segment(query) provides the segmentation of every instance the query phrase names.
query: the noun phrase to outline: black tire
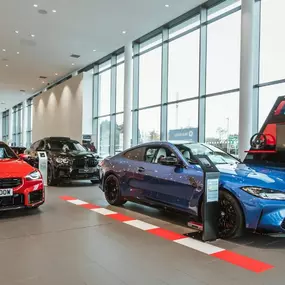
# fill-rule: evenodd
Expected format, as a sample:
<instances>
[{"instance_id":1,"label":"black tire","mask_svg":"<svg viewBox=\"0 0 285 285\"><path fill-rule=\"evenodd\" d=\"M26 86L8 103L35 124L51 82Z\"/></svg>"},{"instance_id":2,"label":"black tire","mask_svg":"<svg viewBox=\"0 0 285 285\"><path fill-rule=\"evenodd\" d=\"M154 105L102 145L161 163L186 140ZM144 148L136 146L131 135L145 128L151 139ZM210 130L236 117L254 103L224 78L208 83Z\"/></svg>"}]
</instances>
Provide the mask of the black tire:
<instances>
[{"instance_id":1,"label":"black tire","mask_svg":"<svg viewBox=\"0 0 285 285\"><path fill-rule=\"evenodd\" d=\"M94 184L94 185L99 183L99 181L97 180L91 180L91 183Z\"/></svg>"},{"instance_id":2,"label":"black tire","mask_svg":"<svg viewBox=\"0 0 285 285\"><path fill-rule=\"evenodd\" d=\"M110 205L119 206L120 206L126 203L126 201L121 195L119 182L118 178L114 175L109 175L104 182L104 189L105 197L107 201Z\"/></svg>"},{"instance_id":3,"label":"black tire","mask_svg":"<svg viewBox=\"0 0 285 285\"><path fill-rule=\"evenodd\" d=\"M47 182L48 186L56 186L58 184L58 180L54 178L54 172L52 167L49 163L48 167Z\"/></svg>"},{"instance_id":4,"label":"black tire","mask_svg":"<svg viewBox=\"0 0 285 285\"><path fill-rule=\"evenodd\" d=\"M241 208L238 202L230 193L225 190L220 190L219 194L220 206L220 216L218 220L219 226L218 224L219 230L219 237L226 239L233 238L237 238L243 235L244 229L244 216ZM203 202L202 201L200 213L203 222Z\"/></svg>"},{"instance_id":5,"label":"black tire","mask_svg":"<svg viewBox=\"0 0 285 285\"><path fill-rule=\"evenodd\" d=\"M221 213L219 219L219 234L221 238L235 238L239 237L243 235L244 227L244 217L243 212L238 202L235 197L225 190L222 190L219 192L220 196L219 198L220 202L220 209Z\"/></svg>"}]
</instances>

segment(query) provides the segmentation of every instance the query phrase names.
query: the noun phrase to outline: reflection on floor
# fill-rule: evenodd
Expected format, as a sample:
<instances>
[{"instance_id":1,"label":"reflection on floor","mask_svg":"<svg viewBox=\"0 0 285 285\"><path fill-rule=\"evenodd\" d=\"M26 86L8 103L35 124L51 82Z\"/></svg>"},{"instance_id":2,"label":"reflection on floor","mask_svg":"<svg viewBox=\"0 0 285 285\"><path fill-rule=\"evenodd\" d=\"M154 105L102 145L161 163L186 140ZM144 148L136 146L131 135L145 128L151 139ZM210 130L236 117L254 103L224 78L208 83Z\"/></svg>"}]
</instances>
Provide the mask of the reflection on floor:
<instances>
[{"instance_id":1,"label":"reflection on floor","mask_svg":"<svg viewBox=\"0 0 285 285\"><path fill-rule=\"evenodd\" d=\"M185 247L154 236L106 217L65 202L59 199L60 196L69 195L85 201L157 226L167 230L182 234L189 232L189 228L185 227L185 223L176 216L143 206L128 203L122 208L112 207L107 204L99 188L88 183L73 183L75 184L48 188L47 203L39 210L1 213L0 224L1 281L2 285L33 284L89 285L120 284L140 285L186 284L283 284L283 277L285 250L285 239L249 234L240 239L228 241L219 240L211 244L273 265L275 268L259 274L254 273Z\"/></svg>"}]
</instances>

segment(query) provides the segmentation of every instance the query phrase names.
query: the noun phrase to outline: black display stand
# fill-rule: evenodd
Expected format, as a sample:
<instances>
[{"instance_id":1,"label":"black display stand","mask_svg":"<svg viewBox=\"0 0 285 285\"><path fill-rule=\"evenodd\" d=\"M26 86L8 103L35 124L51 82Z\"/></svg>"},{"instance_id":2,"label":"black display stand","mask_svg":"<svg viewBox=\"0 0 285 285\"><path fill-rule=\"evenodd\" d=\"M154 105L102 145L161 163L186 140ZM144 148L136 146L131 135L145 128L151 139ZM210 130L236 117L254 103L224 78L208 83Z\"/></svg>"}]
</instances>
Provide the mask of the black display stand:
<instances>
[{"instance_id":1,"label":"black display stand","mask_svg":"<svg viewBox=\"0 0 285 285\"><path fill-rule=\"evenodd\" d=\"M202 241L212 241L218 239L218 221L220 213L219 198L219 183L220 173L214 163L210 160L208 156L204 155L198 155L194 157L197 159L197 160L204 173L203 178L204 191L203 206L202 210L203 212L203 222Z\"/></svg>"}]
</instances>

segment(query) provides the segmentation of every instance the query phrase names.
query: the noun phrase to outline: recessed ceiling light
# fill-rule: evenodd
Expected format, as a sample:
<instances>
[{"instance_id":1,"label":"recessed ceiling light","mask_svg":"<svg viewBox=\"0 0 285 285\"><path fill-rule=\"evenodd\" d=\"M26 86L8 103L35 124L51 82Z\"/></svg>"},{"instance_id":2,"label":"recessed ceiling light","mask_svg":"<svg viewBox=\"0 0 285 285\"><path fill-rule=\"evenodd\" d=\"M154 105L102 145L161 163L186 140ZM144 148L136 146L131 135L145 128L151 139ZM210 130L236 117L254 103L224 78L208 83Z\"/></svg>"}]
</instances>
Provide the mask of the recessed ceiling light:
<instances>
[{"instance_id":1,"label":"recessed ceiling light","mask_svg":"<svg viewBox=\"0 0 285 285\"><path fill-rule=\"evenodd\" d=\"M126 34L126 31L121 32L124 34Z\"/></svg>"},{"instance_id":2,"label":"recessed ceiling light","mask_svg":"<svg viewBox=\"0 0 285 285\"><path fill-rule=\"evenodd\" d=\"M17 34L20 32L17 30L14 32Z\"/></svg>"},{"instance_id":3,"label":"recessed ceiling light","mask_svg":"<svg viewBox=\"0 0 285 285\"><path fill-rule=\"evenodd\" d=\"M57 74L59 73L55 73L55 76L59 75Z\"/></svg>"},{"instance_id":4,"label":"recessed ceiling light","mask_svg":"<svg viewBox=\"0 0 285 285\"><path fill-rule=\"evenodd\" d=\"M96 49L93 49L93 52L96 52Z\"/></svg>"},{"instance_id":5,"label":"recessed ceiling light","mask_svg":"<svg viewBox=\"0 0 285 285\"><path fill-rule=\"evenodd\" d=\"M168 8L171 6L169 4L165 4L165 7Z\"/></svg>"},{"instance_id":6,"label":"recessed ceiling light","mask_svg":"<svg viewBox=\"0 0 285 285\"><path fill-rule=\"evenodd\" d=\"M58 12L54 9L51 11L54 13Z\"/></svg>"},{"instance_id":7,"label":"recessed ceiling light","mask_svg":"<svg viewBox=\"0 0 285 285\"><path fill-rule=\"evenodd\" d=\"M7 67L10 65L6 64L6 68Z\"/></svg>"},{"instance_id":8,"label":"recessed ceiling light","mask_svg":"<svg viewBox=\"0 0 285 285\"><path fill-rule=\"evenodd\" d=\"M31 34L31 37L35 37L35 35L33 34Z\"/></svg>"},{"instance_id":9,"label":"recessed ceiling light","mask_svg":"<svg viewBox=\"0 0 285 285\"><path fill-rule=\"evenodd\" d=\"M38 7L38 4L35 4L32 6L37 7Z\"/></svg>"},{"instance_id":10,"label":"recessed ceiling light","mask_svg":"<svg viewBox=\"0 0 285 285\"><path fill-rule=\"evenodd\" d=\"M17 52L18 56L20 53L21 52Z\"/></svg>"},{"instance_id":11,"label":"recessed ceiling light","mask_svg":"<svg viewBox=\"0 0 285 285\"><path fill-rule=\"evenodd\" d=\"M34 90L34 88L31 89Z\"/></svg>"},{"instance_id":12,"label":"recessed ceiling light","mask_svg":"<svg viewBox=\"0 0 285 285\"><path fill-rule=\"evenodd\" d=\"M46 82L42 81L43 84Z\"/></svg>"},{"instance_id":13,"label":"recessed ceiling light","mask_svg":"<svg viewBox=\"0 0 285 285\"><path fill-rule=\"evenodd\" d=\"M72 65L75 65L73 62Z\"/></svg>"},{"instance_id":14,"label":"recessed ceiling light","mask_svg":"<svg viewBox=\"0 0 285 285\"><path fill-rule=\"evenodd\" d=\"M6 49L2 49L3 52L6 52Z\"/></svg>"}]
</instances>

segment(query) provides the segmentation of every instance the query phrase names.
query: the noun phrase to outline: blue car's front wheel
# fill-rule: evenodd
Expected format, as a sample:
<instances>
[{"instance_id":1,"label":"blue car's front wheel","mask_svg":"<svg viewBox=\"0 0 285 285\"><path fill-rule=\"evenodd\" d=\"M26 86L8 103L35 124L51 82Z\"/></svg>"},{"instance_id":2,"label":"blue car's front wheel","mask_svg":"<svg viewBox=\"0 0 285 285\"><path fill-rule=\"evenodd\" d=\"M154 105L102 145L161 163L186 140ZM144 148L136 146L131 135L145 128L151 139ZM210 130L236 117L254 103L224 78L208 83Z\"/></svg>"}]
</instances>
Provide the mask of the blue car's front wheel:
<instances>
[{"instance_id":1,"label":"blue car's front wheel","mask_svg":"<svg viewBox=\"0 0 285 285\"><path fill-rule=\"evenodd\" d=\"M109 175L106 179L104 183L104 189L105 197L107 201L110 205L118 206L122 205L126 203L126 200L121 196L119 180L118 179L115 175Z\"/></svg>"},{"instance_id":2,"label":"blue car's front wheel","mask_svg":"<svg viewBox=\"0 0 285 285\"><path fill-rule=\"evenodd\" d=\"M219 199L220 201L220 206L219 229L219 233L221 238L235 238L240 236L243 234L244 226L244 218L243 213L240 206L238 202L231 194L224 190L221 190Z\"/></svg>"}]
</instances>

